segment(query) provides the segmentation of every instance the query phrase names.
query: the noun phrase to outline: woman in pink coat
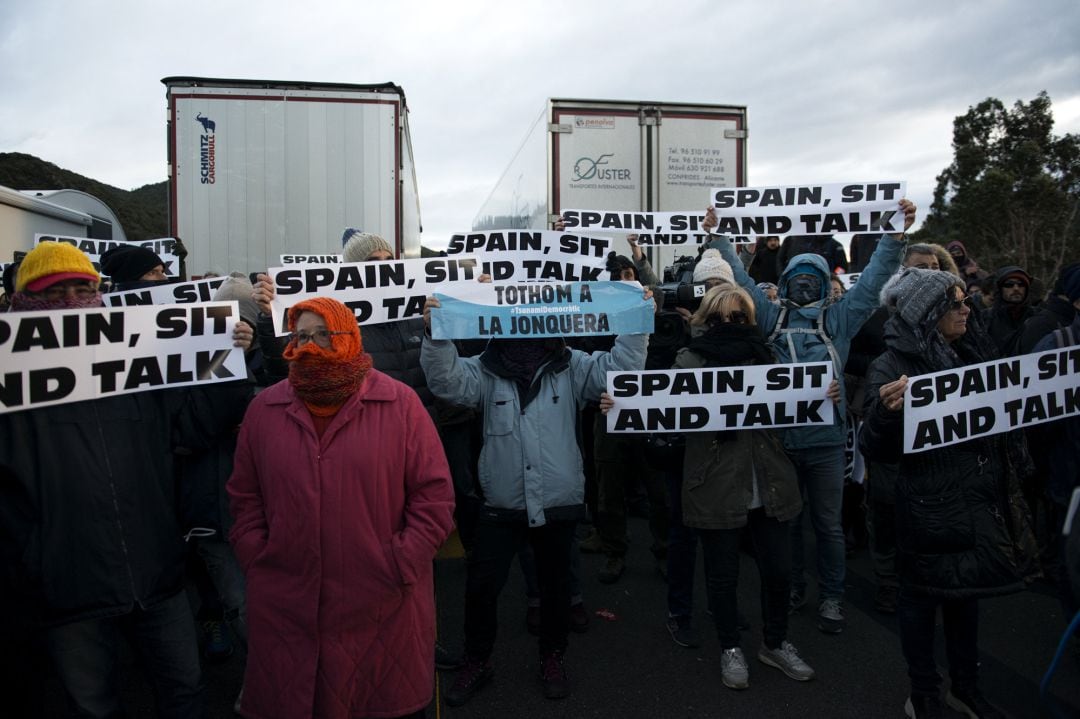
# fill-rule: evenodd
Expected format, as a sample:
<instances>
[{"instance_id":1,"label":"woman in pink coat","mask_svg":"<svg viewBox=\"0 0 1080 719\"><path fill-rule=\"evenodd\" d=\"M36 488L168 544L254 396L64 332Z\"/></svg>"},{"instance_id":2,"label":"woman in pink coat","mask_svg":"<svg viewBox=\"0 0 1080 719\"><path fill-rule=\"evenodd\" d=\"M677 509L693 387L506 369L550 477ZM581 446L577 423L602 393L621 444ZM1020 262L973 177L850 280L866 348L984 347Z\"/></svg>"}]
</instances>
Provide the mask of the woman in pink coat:
<instances>
[{"instance_id":1,"label":"woman in pink coat","mask_svg":"<svg viewBox=\"0 0 1080 719\"><path fill-rule=\"evenodd\" d=\"M290 377L259 394L248 409L241 431L228 489L236 521L230 537L248 582L249 653L241 709L244 717L281 719L421 716L432 697L435 626L431 559L452 528L453 488L436 428L413 390L372 368L352 312L335 299L317 298L297 304L289 311L290 342L284 354L290 362Z\"/></svg>"}]
</instances>

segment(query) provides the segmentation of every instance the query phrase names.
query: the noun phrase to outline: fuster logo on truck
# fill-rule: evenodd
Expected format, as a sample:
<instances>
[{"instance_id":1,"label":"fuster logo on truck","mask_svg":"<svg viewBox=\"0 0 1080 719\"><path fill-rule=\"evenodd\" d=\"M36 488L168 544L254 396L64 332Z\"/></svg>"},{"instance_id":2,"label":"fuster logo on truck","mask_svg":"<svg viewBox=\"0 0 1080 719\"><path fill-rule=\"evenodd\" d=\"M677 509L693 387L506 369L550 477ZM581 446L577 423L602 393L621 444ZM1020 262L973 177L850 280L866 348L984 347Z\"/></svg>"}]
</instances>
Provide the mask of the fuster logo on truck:
<instances>
[{"instance_id":1,"label":"fuster logo on truck","mask_svg":"<svg viewBox=\"0 0 1080 719\"><path fill-rule=\"evenodd\" d=\"M626 181L631 180L631 170L627 168L616 168L608 167L610 158L614 156L611 152L595 158L585 157L579 158L575 163L573 169L573 181L604 180L621 180Z\"/></svg>"},{"instance_id":2,"label":"fuster logo on truck","mask_svg":"<svg viewBox=\"0 0 1080 719\"><path fill-rule=\"evenodd\" d=\"M200 137L200 184L215 184L215 137L216 123L198 112L195 118L203 126L203 133Z\"/></svg>"}]
</instances>

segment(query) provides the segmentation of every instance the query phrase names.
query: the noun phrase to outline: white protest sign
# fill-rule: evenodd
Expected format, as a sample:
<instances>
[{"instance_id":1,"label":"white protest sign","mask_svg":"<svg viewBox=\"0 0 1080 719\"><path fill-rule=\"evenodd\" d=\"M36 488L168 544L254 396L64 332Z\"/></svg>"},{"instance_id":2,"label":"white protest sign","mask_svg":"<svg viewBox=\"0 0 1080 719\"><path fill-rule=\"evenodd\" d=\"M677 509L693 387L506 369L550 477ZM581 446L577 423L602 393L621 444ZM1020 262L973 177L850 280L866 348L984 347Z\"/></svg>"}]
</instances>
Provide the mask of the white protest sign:
<instances>
[{"instance_id":1,"label":"white protest sign","mask_svg":"<svg viewBox=\"0 0 1080 719\"><path fill-rule=\"evenodd\" d=\"M703 212L694 211L674 212L650 212L570 209L561 212L566 229L578 229L595 233L637 234L637 244L645 246L666 245L695 245L707 243L711 239L709 234L702 228L705 216ZM744 244L754 242L753 238L746 236L728 236L731 241Z\"/></svg>"},{"instance_id":2,"label":"white protest sign","mask_svg":"<svg viewBox=\"0 0 1080 719\"><path fill-rule=\"evenodd\" d=\"M142 247L151 251L161 259L164 265L165 274L170 277L179 277L179 257L173 253L177 241L173 238L163 238L141 241L130 241L106 240L44 234L34 234L34 246L46 241L61 242L73 245L88 255L95 268L101 271L100 264L100 257L109 250L119 246L129 246Z\"/></svg>"},{"instance_id":3,"label":"white protest sign","mask_svg":"<svg viewBox=\"0 0 1080 719\"><path fill-rule=\"evenodd\" d=\"M344 262L342 254L283 254L279 256L282 265L295 264L338 264Z\"/></svg>"},{"instance_id":4,"label":"white protest sign","mask_svg":"<svg viewBox=\"0 0 1080 719\"><path fill-rule=\"evenodd\" d=\"M904 400L904 453L916 453L965 441L975 437L992 435L1080 414L1080 347L1069 347L972 365L911 378L906 388Z\"/></svg>"},{"instance_id":5,"label":"white protest sign","mask_svg":"<svg viewBox=\"0 0 1080 719\"><path fill-rule=\"evenodd\" d=\"M140 289L104 294L103 299L107 305L114 307L125 306L176 304L212 301L216 290L226 281L227 277L215 277L183 283L158 283L153 286Z\"/></svg>"},{"instance_id":6,"label":"white protest sign","mask_svg":"<svg viewBox=\"0 0 1080 719\"><path fill-rule=\"evenodd\" d=\"M557 264L570 261L576 265L605 268L607 255L611 250L611 237L594 237L562 232L542 230L497 230L452 235L447 248L447 255L469 254L481 261L498 260L507 252L522 252L539 253L545 263ZM553 274L541 267L537 274Z\"/></svg>"},{"instance_id":7,"label":"white protest sign","mask_svg":"<svg viewBox=\"0 0 1080 719\"><path fill-rule=\"evenodd\" d=\"M834 405L825 395L833 376L831 362L777 365L765 365L636 372L608 372L607 391L615 400L615 407L607 414L607 430L616 433L673 432L694 432L816 425L828 425L834 423Z\"/></svg>"},{"instance_id":8,"label":"white protest sign","mask_svg":"<svg viewBox=\"0 0 1080 719\"><path fill-rule=\"evenodd\" d=\"M10 313L0 315L0 413L93 399L106 396L158 389L229 381L248 376L243 351L233 346L232 333L239 317L236 301L179 305Z\"/></svg>"},{"instance_id":9,"label":"white protest sign","mask_svg":"<svg viewBox=\"0 0 1080 719\"><path fill-rule=\"evenodd\" d=\"M587 257L574 257L568 256L553 259L539 251L521 250L474 255L480 262L480 273L490 275L493 282L564 282L608 280L610 275L606 268L606 258L602 261Z\"/></svg>"},{"instance_id":10,"label":"white protest sign","mask_svg":"<svg viewBox=\"0 0 1080 719\"><path fill-rule=\"evenodd\" d=\"M305 300L320 296L334 297L353 310L359 324L375 324L422 317L425 300L448 282L475 281L479 275L476 259L470 256L363 262L331 265L298 265L268 269L268 273L276 293L271 306L274 325L279 336L287 333L286 315L288 308Z\"/></svg>"},{"instance_id":11,"label":"white protest sign","mask_svg":"<svg viewBox=\"0 0 1080 719\"><path fill-rule=\"evenodd\" d=\"M898 204L906 193L906 182L836 183L813 185L746 188L713 188L711 198L719 223L715 232L736 235L823 235L836 233L871 232L901 233L904 228L904 214Z\"/></svg>"},{"instance_id":12,"label":"white protest sign","mask_svg":"<svg viewBox=\"0 0 1080 719\"><path fill-rule=\"evenodd\" d=\"M846 292L851 289L857 282L861 274L862 273L844 273L837 275Z\"/></svg>"}]
</instances>

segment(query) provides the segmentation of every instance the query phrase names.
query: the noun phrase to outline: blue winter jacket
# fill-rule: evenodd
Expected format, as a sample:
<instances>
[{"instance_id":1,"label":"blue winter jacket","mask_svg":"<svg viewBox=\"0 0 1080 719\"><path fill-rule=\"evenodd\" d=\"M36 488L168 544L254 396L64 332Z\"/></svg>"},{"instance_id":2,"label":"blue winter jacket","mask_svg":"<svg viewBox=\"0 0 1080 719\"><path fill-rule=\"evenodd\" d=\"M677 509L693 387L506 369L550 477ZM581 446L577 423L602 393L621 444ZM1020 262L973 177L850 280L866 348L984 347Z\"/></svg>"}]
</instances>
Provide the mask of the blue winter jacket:
<instances>
[{"instance_id":1,"label":"blue winter jacket","mask_svg":"<svg viewBox=\"0 0 1080 719\"><path fill-rule=\"evenodd\" d=\"M479 479L487 508L522 511L531 527L540 527L550 519L575 516L584 504L584 474L576 430L578 413L587 401L597 402L605 389L607 371L641 371L644 367L648 335L618 335L611 351L589 353L567 349L558 360L550 361L538 368L530 390L531 400L523 406L515 381L495 374L480 357L461 358L452 342L424 337L420 360L429 386L434 395L457 405L482 409L484 438L479 463Z\"/></svg>"},{"instance_id":2,"label":"blue winter jacket","mask_svg":"<svg viewBox=\"0 0 1080 719\"><path fill-rule=\"evenodd\" d=\"M834 374L843 386L843 367L847 360L852 338L879 305L879 293L886 282L899 269L906 243L885 234L879 242L867 266L851 289L836 302L827 302L830 292L830 270L824 258L815 254L801 254L791 258L778 283L781 301L787 308L786 327L810 332L778 334L771 346L779 364L834 361ZM719 235L708 246L719 250L732 269L736 280L754 299L758 323L767 337L771 336L780 318L781 306L771 303L746 272L729 240ZM813 426L788 429L785 433L785 449L792 450L821 447L843 446L845 442L844 419L847 401L842 398L832 426ZM786 301L786 283L793 275L811 273L821 277L822 296L819 301L800 307ZM824 331L834 346L837 358L831 357L825 344L813 330L815 322L824 310Z\"/></svg>"}]
</instances>

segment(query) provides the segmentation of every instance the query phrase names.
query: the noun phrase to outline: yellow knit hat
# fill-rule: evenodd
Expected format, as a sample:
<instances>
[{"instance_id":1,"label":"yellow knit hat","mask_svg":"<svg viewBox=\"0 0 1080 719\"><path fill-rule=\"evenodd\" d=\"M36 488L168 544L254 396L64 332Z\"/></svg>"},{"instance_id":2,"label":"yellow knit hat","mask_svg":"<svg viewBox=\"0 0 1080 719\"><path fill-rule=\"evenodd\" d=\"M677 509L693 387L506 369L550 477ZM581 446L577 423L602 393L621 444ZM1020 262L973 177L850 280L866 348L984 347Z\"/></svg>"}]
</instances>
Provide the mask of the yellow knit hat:
<instances>
[{"instance_id":1,"label":"yellow knit hat","mask_svg":"<svg viewBox=\"0 0 1080 719\"><path fill-rule=\"evenodd\" d=\"M22 292L28 289L33 292L40 291L58 282L68 279L85 279L99 282L100 277L86 254L72 245L62 242L43 241L25 256L18 268L16 279L16 292Z\"/></svg>"}]
</instances>

